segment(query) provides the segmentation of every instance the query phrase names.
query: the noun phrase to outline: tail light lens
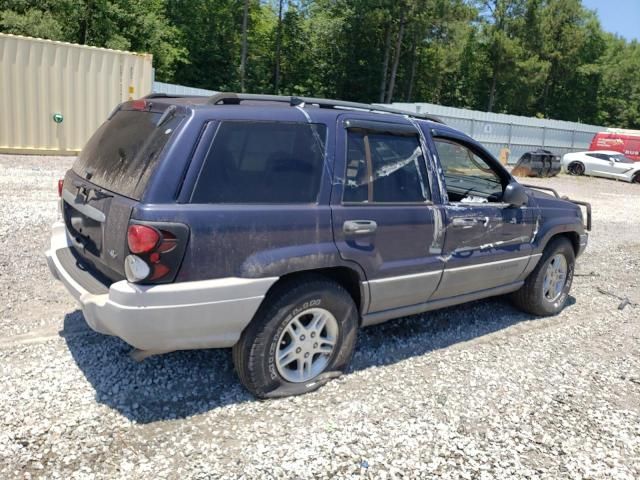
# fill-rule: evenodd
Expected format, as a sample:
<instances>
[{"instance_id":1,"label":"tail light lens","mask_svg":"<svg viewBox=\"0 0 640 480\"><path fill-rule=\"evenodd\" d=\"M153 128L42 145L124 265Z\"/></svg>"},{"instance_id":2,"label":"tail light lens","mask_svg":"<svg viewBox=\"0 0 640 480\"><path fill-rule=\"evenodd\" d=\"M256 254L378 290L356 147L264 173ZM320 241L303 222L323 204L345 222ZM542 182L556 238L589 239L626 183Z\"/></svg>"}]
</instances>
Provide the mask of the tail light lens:
<instances>
[{"instance_id":1,"label":"tail light lens","mask_svg":"<svg viewBox=\"0 0 640 480\"><path fill-rule=\"evenodd\" d=\"M130 225L127 234L127 241L129 249L132 253L137 254L146 253L152 251L158 243L160 239L160 233L155 228L144 225Z\"/></svg>"},{"instance_id":2,"label":"tail light lens","mask_svg":"<svg viewBox=\"0 0 640 480\"><path fill-rule=\"evenodd\" d=\"M188 226L181 224L155 222L151 224L130 224L127 233L127 242L129 250L132 255L128 255L125 260L125 271L128 281L138 283L163 283L170 282L175 278L183 256L188 238Z\"/></svg>"},{"instance_id":3,"label":"tail light lens","mask_svg":"<svg viewBox=\"0 0 640 480\"><path fill-rule=\"evenodd\" d=\"M64 179L59 179L58 182L58 194L60 198L62 195L63 188L64 184Z\"/></svg>"}]
</instances>

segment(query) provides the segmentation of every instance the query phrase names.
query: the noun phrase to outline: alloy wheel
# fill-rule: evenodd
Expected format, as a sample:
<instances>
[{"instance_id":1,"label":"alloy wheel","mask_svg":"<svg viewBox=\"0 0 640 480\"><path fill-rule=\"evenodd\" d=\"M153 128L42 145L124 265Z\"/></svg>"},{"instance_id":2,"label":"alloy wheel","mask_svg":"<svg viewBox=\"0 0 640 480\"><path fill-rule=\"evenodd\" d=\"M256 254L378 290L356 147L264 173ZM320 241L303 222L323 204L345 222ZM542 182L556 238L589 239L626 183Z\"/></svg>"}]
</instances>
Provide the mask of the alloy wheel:
<instances>
[{"instance_id":1,"label":"alloy wheel","mask_svg":"<svg viewBox=\"0 0 640 480\"><path fill-rule=\"evenodd\" d=\"M338 322L331 312L322 308L310 308L294 316L289 322L281 334L275 354L275 361L278 372L285 380L295 383L307 382L324 371L332 357L338 337L339 329Z\"/></svg>"},{"instance_id":2,"label":"alloy wheel","mask_svg":"<svg viewBox=\"0 0 640 480\"><path fill-rule=\"evenodd\" d=\"M561 295L565 285L568 271L566 258L562 254L558 253L552 257L547 267L543 282L543 293L546 300L553 302L557 300Z\"/></svg>"}]
</instances>

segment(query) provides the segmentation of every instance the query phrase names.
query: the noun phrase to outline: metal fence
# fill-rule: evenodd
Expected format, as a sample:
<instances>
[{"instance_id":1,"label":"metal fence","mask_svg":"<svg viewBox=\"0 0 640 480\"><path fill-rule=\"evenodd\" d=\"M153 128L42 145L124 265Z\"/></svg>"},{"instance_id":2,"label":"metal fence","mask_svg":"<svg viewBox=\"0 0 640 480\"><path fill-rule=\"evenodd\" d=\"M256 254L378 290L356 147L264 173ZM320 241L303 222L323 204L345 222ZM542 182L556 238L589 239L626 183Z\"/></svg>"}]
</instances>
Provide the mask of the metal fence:
<instances>
[{"instance_id":1,"label":"metal fence","mask_svg":"<svg viewBox=\"0 0 640 480\"><path fill-rule=\"evenodd\" d=\"M198 88L179 85L154 81L153 84L153 93L164 93L172 95L179 95L210 96L219 92Z\"/></svg>"},{"instance_id":2,"label":"metal fence","mask_svg":"<svg viewBox=\"0 0 640 480\"><path fill-rule=\"evenodd\" d=\"M509 162L514 164L522 154L528 151L540 148L544 148L556 154L561 155L569 152L588 149L590 143L595 133L606 129L603 127L579 123L492 113L449 107L426 103L393 103L395 108L418 113L428 113L439 117L447 124L464 132L480 142L496 156L506 147L509 151Z\"/></svg>"},{"instance_id":3,"label":"metal fence","mask_svg":"<svg viewBox=\"0 0 640 480\"><path fill-rule=\"evenodd\" d=\"M497 157L505 147L509 152L509 163L515 163L521 155L528 151L543 148L559 155L578 150L587 150L595 132L604 131L605 127L579 123L492 113L449 107L426 103L393 103L393 107L410 112L427 113L440 117L446 124L464 132L479 141ZM158 82L154 82L153 87L154 92L184 95L212 95L219 92Z\"/></svg>"}]
</instances>

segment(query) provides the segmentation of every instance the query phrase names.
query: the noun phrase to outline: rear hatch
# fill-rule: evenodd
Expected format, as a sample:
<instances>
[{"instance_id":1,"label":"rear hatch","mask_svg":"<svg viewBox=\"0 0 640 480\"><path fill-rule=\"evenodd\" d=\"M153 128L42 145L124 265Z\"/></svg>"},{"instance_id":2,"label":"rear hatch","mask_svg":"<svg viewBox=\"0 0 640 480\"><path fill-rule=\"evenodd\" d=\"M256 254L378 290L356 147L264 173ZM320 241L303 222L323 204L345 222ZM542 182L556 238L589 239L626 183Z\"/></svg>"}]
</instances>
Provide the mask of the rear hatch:
<instances>
[{"instance_id":1,"label":"rear hatch","mask_svg":"<svg viewBox=\"0 0 640 480\"><path fill-rule=\"evenodd\" d=\"M174 106L157 102L153 105L143 100L123 104L93 135L70 170L66 173L62 194L62 211L67 230L73 242L73 252L81 266L95 269L114 281L124 279L124 259L127 253L126 239L128 225L132 209L141 200L150 178L160 159L162 151L184 117Z\"/></svg>"}]
</instances>

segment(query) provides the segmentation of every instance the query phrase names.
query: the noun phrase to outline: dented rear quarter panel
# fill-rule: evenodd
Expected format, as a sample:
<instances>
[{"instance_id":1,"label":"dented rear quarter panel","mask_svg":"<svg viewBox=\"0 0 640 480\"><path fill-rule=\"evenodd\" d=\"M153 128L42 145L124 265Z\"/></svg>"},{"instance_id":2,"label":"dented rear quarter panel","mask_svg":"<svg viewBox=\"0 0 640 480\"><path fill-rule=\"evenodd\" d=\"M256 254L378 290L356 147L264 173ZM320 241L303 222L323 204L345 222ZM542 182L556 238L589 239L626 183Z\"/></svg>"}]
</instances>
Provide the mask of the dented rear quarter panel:
<instances>
[{"instance_id":1,"label":"dented rear quarter panel","mask_svg":"<svg viewBox=\"0 0 640 480\"><path fill-rule=\"evenodd\" d=\"M184 223L190 227L190 240L176 281L191 281L234 276L248 278L279 276L298 271L346 265L341 259L334 243L331 231L331 214L329 206L311 205L273 205L256 207L248 205L206 205L196 204L178 208L147 206L136 211L135 217L153 221L171 221Z\"/></svg>"}]
</instances>

